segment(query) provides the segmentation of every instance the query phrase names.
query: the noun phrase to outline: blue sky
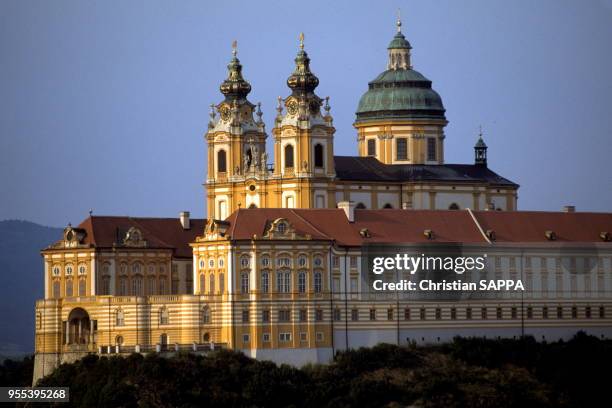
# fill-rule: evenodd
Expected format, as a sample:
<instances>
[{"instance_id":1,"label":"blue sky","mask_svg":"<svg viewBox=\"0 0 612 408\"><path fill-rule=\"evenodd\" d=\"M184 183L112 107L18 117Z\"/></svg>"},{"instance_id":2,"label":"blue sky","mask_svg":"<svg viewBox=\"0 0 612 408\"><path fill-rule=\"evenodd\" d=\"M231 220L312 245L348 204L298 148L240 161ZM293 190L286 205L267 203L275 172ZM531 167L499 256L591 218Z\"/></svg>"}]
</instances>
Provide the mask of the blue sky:
<instances>
[{"instance_id":1,"label":"blue sky","mask_svg":"<svg viewBox=\"0 0 612 408\"><path fill-rule=\"evenodd\" d=\"M272 127L276 97L289 95L286 80L292 70L300 32L304 31L312 68L320 80L318 95L329 96L336 129L335 154L356 154L356 134L352 126L356 106L369 81L386 68L386 46L394 34L396 9L402 7L403 31L413 46L413 67L432 80L447 109L446 163L471 163L479 125L483 125L491 169L520 184L519 209L558 210L567 203L582 211L612 211L612 172L609 165L612 151L612 0L571 1L436 1L306 2L302 7L293 2L19 1L0 1L0 202L0 219L25 219L54 226L80 222L92 208L94 213L140 216L176 216L180 210L190 210L194 216L204 216L205 133L210 104L222 100L217 87L225 77L233 39L237 40L245 77L252 84L251 102L261 101L268 132Z\"/></svg>"}]
</instances>

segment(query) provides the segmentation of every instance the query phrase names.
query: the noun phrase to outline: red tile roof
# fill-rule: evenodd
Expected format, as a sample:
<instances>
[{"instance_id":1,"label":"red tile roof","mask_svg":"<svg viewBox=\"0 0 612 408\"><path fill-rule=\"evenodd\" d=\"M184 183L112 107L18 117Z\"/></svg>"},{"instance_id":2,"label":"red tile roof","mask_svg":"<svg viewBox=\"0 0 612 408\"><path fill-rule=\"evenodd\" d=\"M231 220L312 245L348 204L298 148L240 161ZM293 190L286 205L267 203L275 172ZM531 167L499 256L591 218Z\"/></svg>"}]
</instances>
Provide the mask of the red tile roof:
<instances>
[{"instance_id":1,"label":"red tile roof","mask_svg":"<svg viewBox=\"0 0 612 408\"><path fill-rule=\"evenodd\" d=\"M138 228L143 233L143 239L148 242L148 248L154 248L173 249L175 257L190 258L192 253L189 243L195 241L196 236L203 234L205 219L190 219L190 229L186 230L183 229L178 218L145 218L121 216L90 216L77 227L85 230L87 234L83 243L92 245L98 248L110 248L123 239L127 231L132 227Z\"/></svg>"}]
</instances>

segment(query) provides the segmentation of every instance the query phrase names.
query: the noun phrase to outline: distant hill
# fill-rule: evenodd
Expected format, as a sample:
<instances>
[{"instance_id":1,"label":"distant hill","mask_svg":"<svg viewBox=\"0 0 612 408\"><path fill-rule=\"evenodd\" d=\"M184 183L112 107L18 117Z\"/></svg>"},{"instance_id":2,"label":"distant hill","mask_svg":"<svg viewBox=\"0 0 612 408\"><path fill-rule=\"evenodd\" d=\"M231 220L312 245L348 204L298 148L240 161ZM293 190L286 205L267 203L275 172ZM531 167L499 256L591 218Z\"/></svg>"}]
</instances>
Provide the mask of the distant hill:
<instances>
[{"instance_id":1,"label":"distant hill","mask_svg":"<svg viewBox=\"0 0 612 408\"><path fill-rule=\"evenodd\" d=\"M34 351L34 308L35 300L42 298L44 285L43 272L43 262L39 251L61 238L62 229L43 226L27 221L8 220L0 222L0 273L2 277L0 287L0 356L17 356Z\"/></svg>"}]
</instances>

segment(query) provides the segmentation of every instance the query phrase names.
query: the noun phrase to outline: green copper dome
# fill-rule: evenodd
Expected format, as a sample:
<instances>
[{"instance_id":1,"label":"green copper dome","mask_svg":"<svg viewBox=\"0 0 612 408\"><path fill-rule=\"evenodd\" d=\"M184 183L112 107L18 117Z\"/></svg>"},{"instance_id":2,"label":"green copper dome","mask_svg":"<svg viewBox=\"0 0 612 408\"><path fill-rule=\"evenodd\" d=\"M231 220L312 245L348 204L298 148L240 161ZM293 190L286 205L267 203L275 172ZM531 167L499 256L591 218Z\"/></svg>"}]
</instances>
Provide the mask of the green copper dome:
<instances>
[{"instance_id":1,"label":"green copper dome","mask_svg":"<svg viewBox=\"0 0 612 408\"><path fill-rule=\"evenodd\" d=\"M360 99L356 113L356 123L375 120L404 119L438 119L445 120L445 110L441 97L432 87L432 82L417 71L412 68L410 58L410 45L399 29L400 25L398 21L398 31L388 47L389 56L388 69L369 83L369 89Z\"/></svg>"}]
</instances>

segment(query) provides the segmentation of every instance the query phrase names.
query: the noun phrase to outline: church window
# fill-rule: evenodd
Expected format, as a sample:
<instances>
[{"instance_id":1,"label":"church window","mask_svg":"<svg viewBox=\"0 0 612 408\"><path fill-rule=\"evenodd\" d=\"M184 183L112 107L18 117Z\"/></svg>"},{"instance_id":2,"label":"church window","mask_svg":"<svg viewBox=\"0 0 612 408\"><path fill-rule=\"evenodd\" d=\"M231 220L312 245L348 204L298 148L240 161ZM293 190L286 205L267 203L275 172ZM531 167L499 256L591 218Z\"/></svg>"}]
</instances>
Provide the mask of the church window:
<instances>
[{"instance_id":1,"label":"church window","mask_svg":"<svg viewBox=\"0 0 612 408\"><path fill-rule=\"evenodd\" d=\"M202 259L200 259L199 264L200 269L204 269L205 267L205 261L202 257Z\"/></svg>"},{"instance_id":2,"label":"church window","mask_svg":"<svg viewBox=\"0 0 612 408\"><path fill-rule=\"evenodd\" d=\"M226 154L225 150L219 150L217 153L217 168L218 172L226 172L227 170Z\"/></svg>"},{"instance_id":3,"label":"church window","mask_svg":"<svg viewBox=\"0 0 612 408\"><path fill-rule=\"evenodd\" d=\"M314 292L316 293L320 293L322 290L322 276L320 272L315 272L314 275Z\"/></svg>"},{"instance_id":4,"label":"church window","mask_svg":"<svg viewBox=\"0 0 612 408\"><path fill-rule=\"evenodd\" d=\"M269 291L269 273L267 272L263 272L262 275L261 281L261 285L262 293L268 293Z\"/></svg>"},{"instance_id":5,"label":"church window","mask_svg":"<svg viewBox=\"0 0 612 408\"><path fill-rule=\"evenodd\" d=\"M72 275L73 273L73 269L72 265L67 265L65 269L66 276L67 275Z\"/></svg>"},{"instance_id":6,"label":"church window","mask_svg":"<svg viewBox=\"0 0 612 408\"><path fill-rule=\"evenodd\" d=\"M73 284L72 279L70 279L66 281L66 296L69 297L73 296Z\"/></svg>"},{"instance_id":7,"label":"church window","mask_svg":"<svg viewBox=\"0 0 612 408\"><path fill-rule=\"evenodd\" d=\"M84 279L80 279L79 282L79 291L78 295L81 296L85 296L86 294L86 280Z\"/></svg>"},{"instance_id":8,"label":"church window","mask_svg":"<svg viewBox=\"0 0 612 408\"><path fill-rule=\"evenodd\" d=\"M224 293L224 287L225 283L224 278L224 274L222 273L220 274L219 275L219 293L222 294Z\"/></svg>"},{"instance_id":9,"label":"church window","mask_svg":"<svg viewBox=\"0 0 612 408\"><path fill-rule=\"evenodd\" d=\"M215 288L215 278L214 274L211 274L209 277L209 292L210 294L214 294Z\"/></svg>"},{"instance_id":10,"label":"church window","mask_svg":"<svg viewBox=\"0 0 612 408\"><path fill-rule=\"evenodd\" d=\"M159 281L159 294L166 294L166 278L162 276Z\"/></svg>"},{"instance_id":11,"label":"church window","mask_svg":"<svg viewBox=\"0 0 612 408\"><path fill-rule=\"evenodd\" d=\"M142 296L143 294L143 281L141 276L137 276L133 278L132 283L132 291L133 295L138 296Z\"/></svg>"},{"instance_id":12,"label":"church window","mask_svg":"<svg viewBox=\"0 0 612 408\"><path fill-rule=\"evenodd\" d=\"M306 256L302 255L298 258L298 264L301 268L302 267L306 266L307 262L307 260Z\"/></svg>"},{"instance_id":13,"label":"church window","mask_svg":"<svg viewBox=\"0 0 612 408\"><path fill-rule=\"evenodd\" d=\"M60 274L60 270L59 266L53 266L52 273L55 276L59 276Z\"/></svg>"},{"instance_id":14,"label":"church window","mask_svg":"<svg viewBox=\"0 0 612 408\"><path fill-rule=\"evenodd\" d=\"M152 295L156 294L156 278L153 276L152 275L149 279L149 286L148 291L149 289L149 294Z\"/></svg>"},{"instance_id":15,"label":"church window","mask_svg":"<svg viewBox=\"0 0 612 408\"><path fill-rule=\"evenodd\" d=\"M139 263L134 263L132 266L132 272L135 273L140 273L141 269L141 267Z\"/></svg>"},{"instance_id":16,"label":"church window","mask_svg":"<svg viewBox=\"0 0 612 408\"><path fill-rule=\"evenodd\" d=\"M79 275L83 275L87 273L86 272L87 270L85 265L81 264L80 266L79 264L78 271Z\"/></svg>"},{"instance_id":17,"label":"church window","mask_svg":"<svg viewBox=\"0 0 612 408\"><path fill-rule=\"evenodd\" d=\"M294 166L294 149L292 145L286 145L284 149L285 163L285 168L293 168Z\"/></svg>"},{"instance_id":18,"label":"church window","mask_svg":"<svg viewBox=\"0 0 612 408\"><path fill-rule=\"evenodd\" d=\"M314 148L314 155L315 167L320 168L324 167L324 149L322 145L320 144L316 144Z\"/></svg>"},{"instance_id":19,"label":"church window","mask_svg":"<svg viewBox=\"0 0 612 408\"><path fill-rule=\"evenodd\" d=\"M127 294L127 280L125 277L121 277L119 281L119 295L124 296L128 295Z\"/></svg>"},{"instance_id":20,"label":"church window","mask_svg":"<svg viewBox=\"0 0 612 408\"><path fill-rule=\"evenodd\" d=\"M304 272L299 272L298 277L298 292L301 293L305 293L306 289L306 273Z\"/></svg>"},{"instance_id":21,"label":"church window","mask_svg":"<svg viewBox=\"0 0 612 408\"><path fill-rule=\"evenodd\" d=\"M262 266L266 267L270 265L270 258L266 256L267 257L263 257L261 261Z\"/></svg>"},{"instance_id":22,"label":"church window","mask_svg":"<svg viewBox=\"0 0 612 408\"><path fill-rule=\"evenodd\" d=\"M435 161L437 156L436 151L436 139L434 138L428 138L427 141L427 160L430 161Z\"/></svg>"},{"instance_id":23,"label":"church window","mask_svg":"<svg viewBox=\"0 0 612 408\"><path fill-rule=\"evenodd\" d=\"M367 155L370 156L376 156L376 140L372 138L367 140Z\"/></svg>"},{"instance_id":24,"label":"church window","mask_svg":"<svg viewBox=\"0 0 612 408\"><path fill-rule=\"evenodd\" d=\"M241 293L245 294L248 293L249 293L249 274L245 272L244 271L241 275Z\"/></svg>"},{"instance_id":25,"label":"church window","mask_svg":"<svg viewBox=\"0 0 612 408\"><path fill-rule=\"evenodd\" d=\"M243 256L240 261L241 267L246 268L248 268L250 264L250 258L247 256Z\"/></svg>"},{"instance_id":26,"label":"church window","mask_svg":"<svg viewBox=\"0 0 612 408\"><path fill-rule=\"evenodd\" d=\"M397 138L396 141L396 160L407 160L408 158L408 147L407 138Z\"/></svg>"},{"instance_id":27,"label":"church window","mask_svg":"<svg viewBox=\"0 0 612 408\"><path fill-rule=\"evenodd\" d=\"M60 282L57 280L53 282L53 298L57 299L58 298L60 297Z\"/></svg>"},{"instance_id":28,"label":"church window","mask_svg":"<svg viewBox=\"0 0 612 408\"><path fill-rule=\"evenodd\" d=\"M110 277L106 276L105 275L102 279L102 283L101 294L105 295L109 295L110 293Z\"/></svg>"},{"instance_id":29,"label":"church window","mask_svg":"<svg viewBox=\"0 0 612 408\"><path fill-rule=\"evenodd\" d=\"M205 276L204 274L200 274L199 278L200 280L200 292L202 295L205 291Z\"/></svg>"}]
</instances>

